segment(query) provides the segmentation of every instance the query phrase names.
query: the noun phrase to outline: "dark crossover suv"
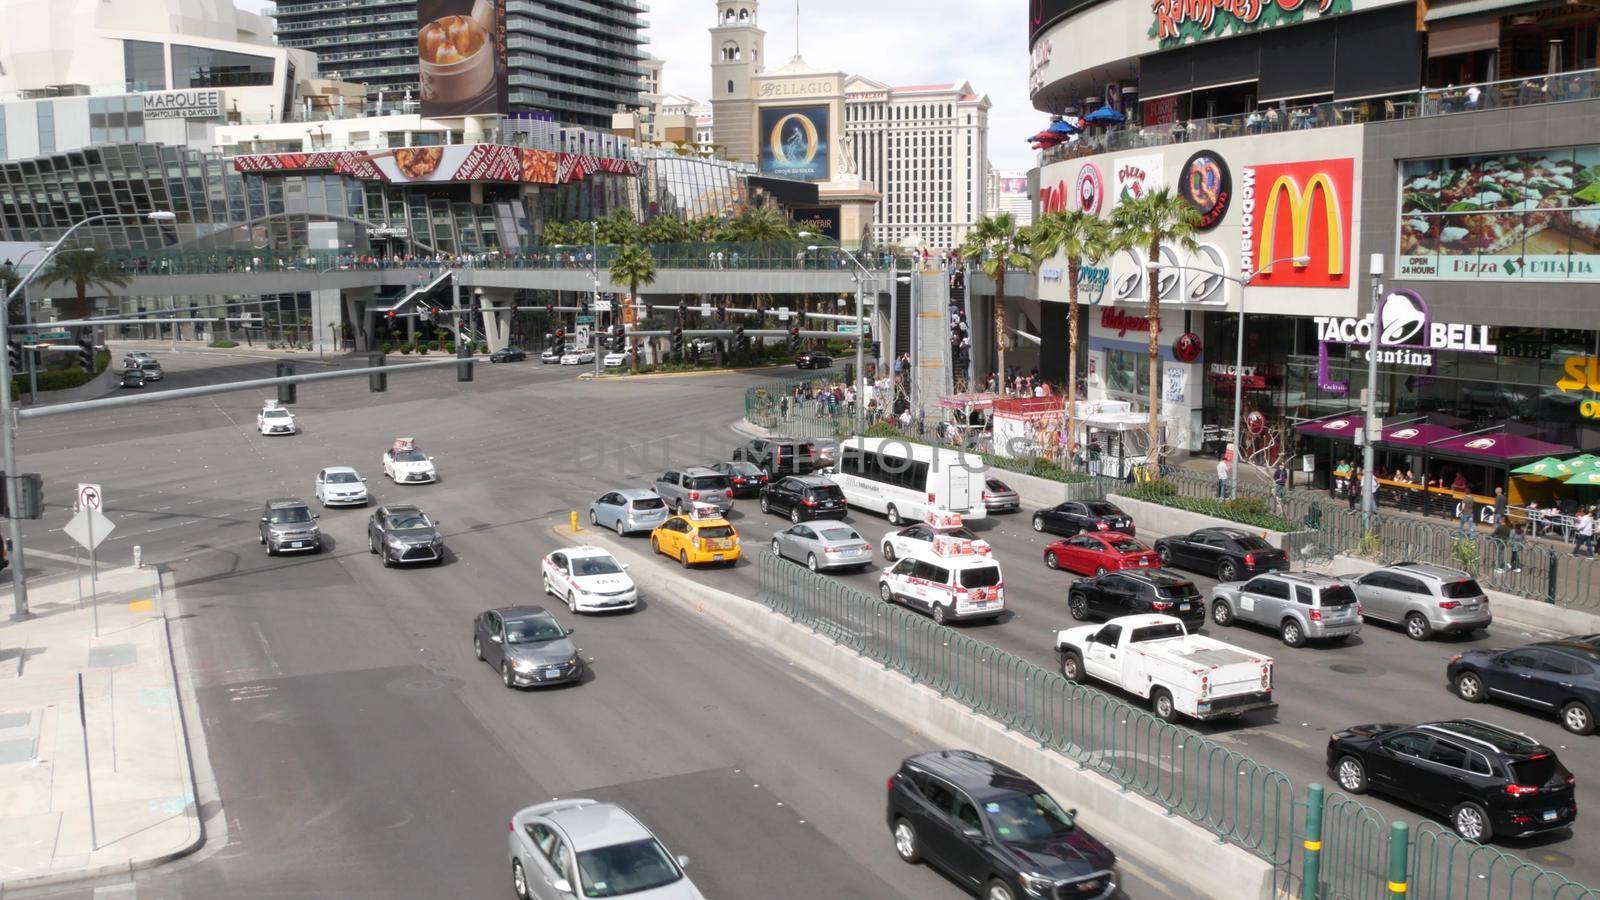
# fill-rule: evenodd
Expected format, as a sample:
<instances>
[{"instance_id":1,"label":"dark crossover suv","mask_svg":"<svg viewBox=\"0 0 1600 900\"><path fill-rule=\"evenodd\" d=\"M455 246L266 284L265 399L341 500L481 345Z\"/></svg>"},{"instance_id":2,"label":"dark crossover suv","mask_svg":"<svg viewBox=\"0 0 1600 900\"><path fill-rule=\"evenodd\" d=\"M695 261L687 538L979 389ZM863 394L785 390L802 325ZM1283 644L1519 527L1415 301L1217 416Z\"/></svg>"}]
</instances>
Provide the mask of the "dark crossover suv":
<instances>
[{"instance_id":1,"label":"dark crossover suv","mask_svg":"<svg viewBox=\"0 0 1600 900\"><path fill-rule=\"evenodd\" d=\"M1154 544L1164 566L1181 568L1216 576L1218 580L1226 582L1267 572L1287 569L1289 565L1287 555L1258 536L1242 529L1221 527L1200 529L1189 534L1157 539Z\"/></svg>"},{"instance_id":2,"label":"dark crossover suv","mask_svg":"<svg viewBox=\"0 0 1600 900\"><path fill-rule=\"evenodd\" d=\"M1129 572L1113 572L1074 582L1069 589L1068 602L1069 613L1075 620L1082 621L1092 618L1114 618L1127 615L1155 613L1174 616L1182 620L1187 631L1192 633L1204 626L1207 614L1205 600L1193 582L1184 577L1161 571L1133 571Z\"/></svg>"},{"instance_id":3,"label":"dark crossover suv","mask_svg":"<svg viewBox=\"0 0 1600 900\"><path fill-rule=\"evenodd\" d=\"M1351 795L1377 791L1416 805L1446 819L1460 836L1483 843L1496 836L1519 837L1571 826L1576 818L1575 777L1563 767L1554 752L1529 736L1474 719L1460 719L1407 726L1388 724L1357 725L1333 734L1328 741L1326 763L1329 774Z\"/></svg>"},{"instance_id":4,"label":"dark crossover suv","mask_svg":"<svg viewBox=\"0 0 1600 900\"><path fill-rule=\"evenodd\" d=\"M732 452L731 461L741 461L753 463L770 477L793 474L809 474L818 467L814 444L809 441L791 438L754 438Z\"/></svg>"},{"instance_id":5,"label":"dark crossover suv","mask_svg":"<svg viewBox=\"0 0 1600 900\"><path fill-rule=\"evenodd\" d=\"M1113 504L1103 501L1067 501L1052 507L1035 512L1032 518L1032 527L1037 532L1046 532L1070 537L1084 531L1115 531L1131 536L1135 535L1135 524L1129 515Z\"/></svg>"},{"instance_id":6,"label":"dark crossover suv","mask_svg":"<svg viewBox=\"0 0 1600 900\"><path fill-rule=\"evenodd\" d=\"M1600 662L1600 647L1589 636L1537 643L1513 649L1474 649L1452 657L1447 667L1447 678L1458 696L1470 702L1497 699L1556 714L1565 730L1578 735L1592 734L1596 727L1595 716L1600 707L1600 679L1595 674Z\"/></svg>"},{"instance_id":7,"label":"dark crossover suv","mask_svg":"<svg viewBox=\"0 0 1600 900\"><path fill-rule=\"evenodd\" d=\"M824 476L788 476L763 487L760 493L760 507L764 513L786 514L794 524L807 520L823 518L844 518L849 511L842 489Z\"/></svg>"},{"instance_id":8,"label":"dark crossover suv","mask_svg":"<svg viewBox=\"0 0 1600 900\"><path fill-rule=\"evenodd\" d=\"M411 505L380 506L370 515L368 524L369 552L380 555L385 568L402 563L427 562L437 565L443 562L444 541L437 522L429 519L418 507Z\"/></svg>"},{"instance_id":9,"label":"dark crossover suv","mask_svg":"<svg viewBox=\"0 0 1600 900\"><path fill-rule=\"evenodd\" d=\"M907 863L927 862L970 891L980 891L983 898L1105 898L1115 893L1115 853L1075 823L1076 810L1063 810L1041 786L1009 767L969 751L945 750L908 757L887 782L887 820L898 856Z\"/></svg>"}]
</instances>

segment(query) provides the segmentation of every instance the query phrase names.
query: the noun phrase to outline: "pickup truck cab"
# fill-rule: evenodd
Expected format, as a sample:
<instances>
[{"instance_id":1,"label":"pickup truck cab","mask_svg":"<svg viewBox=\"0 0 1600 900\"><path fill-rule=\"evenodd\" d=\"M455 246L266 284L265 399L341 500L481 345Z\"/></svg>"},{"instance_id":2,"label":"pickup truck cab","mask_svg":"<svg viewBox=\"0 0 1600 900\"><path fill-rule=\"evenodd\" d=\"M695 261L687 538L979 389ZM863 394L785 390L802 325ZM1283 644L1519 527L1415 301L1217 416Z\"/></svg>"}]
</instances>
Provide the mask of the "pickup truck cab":
<instances>
[{"instance_id":1,"label":"pickup truck cab","mask_svg":"<svg viewBox=\"0 0 1600 900\"><path fill-rule=\"evenodd\" d=\"M1181 715L1200 720L1235 717L1252 710L1277 708L1272 699L1272 659L1213 639L1188 633L1180 618L1153 614L1118 617L1100 625L1081 626L1057 632L1057 654L1063 676L1076 683L1092 678L1148 700L1155 715L1171 723Z\"/></svg>"}]
</instances>

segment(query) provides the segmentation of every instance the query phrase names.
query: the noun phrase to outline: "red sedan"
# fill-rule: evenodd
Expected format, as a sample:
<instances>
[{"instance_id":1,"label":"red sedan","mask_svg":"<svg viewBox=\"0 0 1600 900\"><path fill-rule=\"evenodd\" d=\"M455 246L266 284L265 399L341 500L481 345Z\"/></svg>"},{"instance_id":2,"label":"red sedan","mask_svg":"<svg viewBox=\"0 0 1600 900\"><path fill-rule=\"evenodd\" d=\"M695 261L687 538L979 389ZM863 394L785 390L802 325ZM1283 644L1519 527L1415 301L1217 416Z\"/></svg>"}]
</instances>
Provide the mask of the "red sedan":
<instances>
[{"instance_id":1,"label":"red sedan","mask_svg":"<svg viewBox=\"0 0 1600 900\"><path fill-rule=\"evenodd\" d=\"M1158 554L1146 545L1120 532L1087 532L1051 543L1044 552L1044 562L1051 569L1064 569L1077 574L1095 575L1126 569L1160 568L1161 563Z\"/></svg>"}]
</instances>

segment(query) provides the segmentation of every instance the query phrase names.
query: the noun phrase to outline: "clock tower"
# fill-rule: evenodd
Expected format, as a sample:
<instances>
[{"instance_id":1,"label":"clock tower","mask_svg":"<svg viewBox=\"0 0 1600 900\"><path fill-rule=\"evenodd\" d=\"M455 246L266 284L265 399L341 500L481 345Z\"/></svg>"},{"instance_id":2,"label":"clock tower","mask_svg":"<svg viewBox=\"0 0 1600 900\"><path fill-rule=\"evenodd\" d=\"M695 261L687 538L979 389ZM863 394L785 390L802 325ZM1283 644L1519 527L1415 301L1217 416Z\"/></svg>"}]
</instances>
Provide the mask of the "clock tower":
<instances>
[{"instance_id":1,"label":"clock tower","mask_svg":"<svg viewBox=\"0 0 1600 900\"><path fill-rule=\"evenodd\" d=\"M721 155L727 159L752 162L756 161L752 124L754 115L753 78L763 71L765 32L757 26L757 0L717 0L717 21L711 29L712 73L713 143L722 148Z\"/></svg>"}]
</instances>

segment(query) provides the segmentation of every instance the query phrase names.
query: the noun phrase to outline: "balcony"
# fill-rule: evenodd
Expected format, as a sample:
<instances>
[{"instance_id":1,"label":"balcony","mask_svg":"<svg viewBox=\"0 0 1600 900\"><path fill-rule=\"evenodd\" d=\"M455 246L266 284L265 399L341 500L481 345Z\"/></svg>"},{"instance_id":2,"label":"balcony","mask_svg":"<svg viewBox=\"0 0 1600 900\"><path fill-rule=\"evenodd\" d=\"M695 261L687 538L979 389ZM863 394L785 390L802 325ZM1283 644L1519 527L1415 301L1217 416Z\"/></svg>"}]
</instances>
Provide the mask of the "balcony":
<instances>
[{"instance_id":1,"label":"balcony","mask_svg":"<svg viewBox=\"0 0 1600 900\"><path fill-rule=\"evenodd\" d=\"M1444 116L1504 108L1557 104L1600 97L1600 68L1466 85L1428 88L1384 98L1264 108L1254 112L1152 126L1127 125L1113 128L1087 130L1076 142L1041 151L1037 156L1038 166L1106 152L1162 146L1175 143L1415 118ZM1473 86L1480 92L1475 99L1468 94Z\"/></svg>"},{"instance_id":2,"label":"balcony","mask_svg":"<svg viewBox=\"0 0 1600 900\"><path fill-rule=\"evenodd\" d=\"M263 14L270 17L294 16L306 14L333 12L344 12L357 9L380 7L408 7L414 11L415 0L322 0L322 2L298 3L288 2L264 8Z\"/></svg>"},{"instance_id":3,"label":"balcony","mask_svg":"<svg viewBox=\"0 0 1600 900\"><path fill-rule=\"evenodd\" d=\"M352 26L369 24L416 23L415 11L411 10L406 12L386 13L296 22L279 21L276 30L279 34L290 32L334 31L339 32L347 31Z\"/></svg>"}]
</instances>

